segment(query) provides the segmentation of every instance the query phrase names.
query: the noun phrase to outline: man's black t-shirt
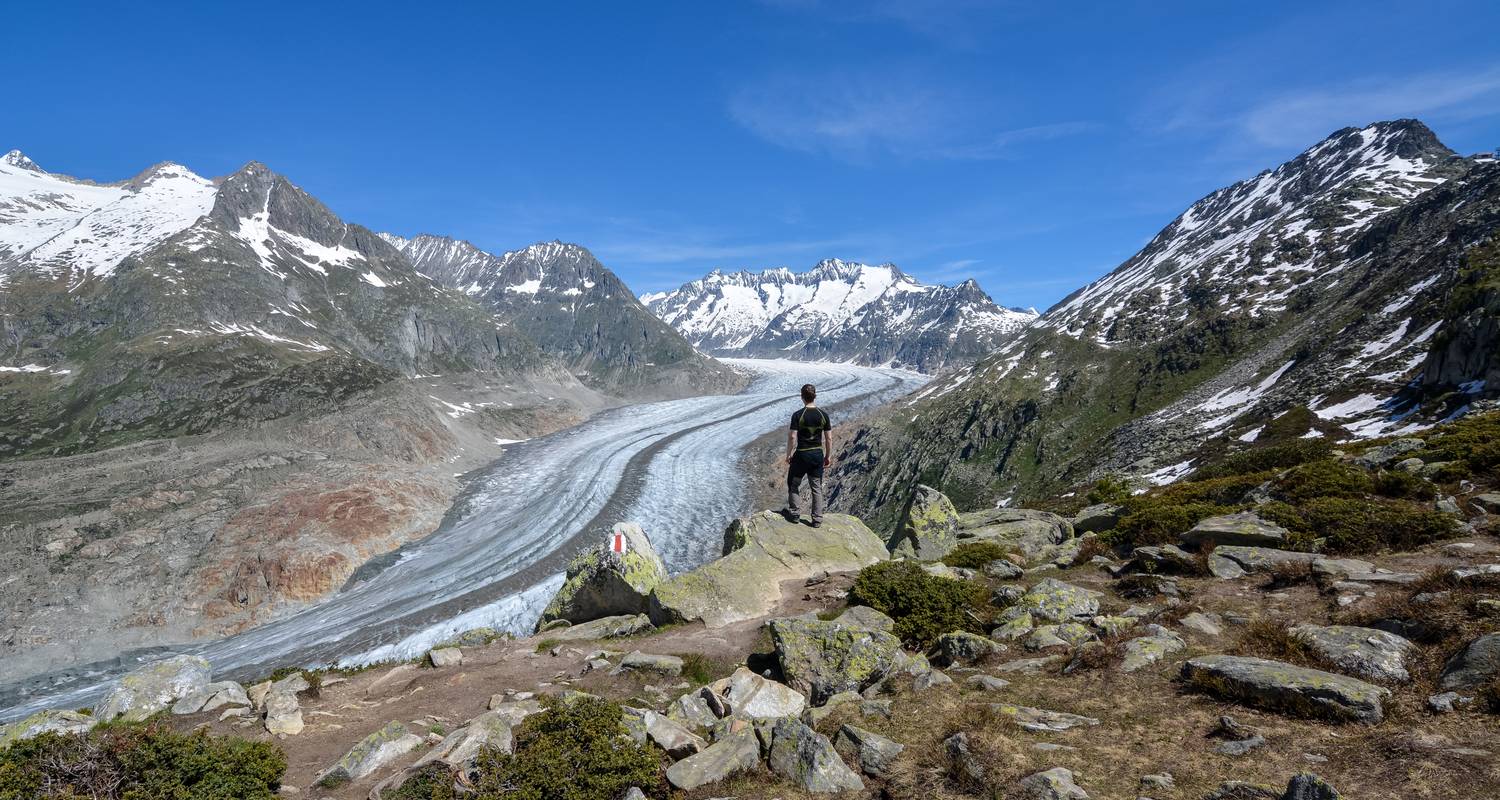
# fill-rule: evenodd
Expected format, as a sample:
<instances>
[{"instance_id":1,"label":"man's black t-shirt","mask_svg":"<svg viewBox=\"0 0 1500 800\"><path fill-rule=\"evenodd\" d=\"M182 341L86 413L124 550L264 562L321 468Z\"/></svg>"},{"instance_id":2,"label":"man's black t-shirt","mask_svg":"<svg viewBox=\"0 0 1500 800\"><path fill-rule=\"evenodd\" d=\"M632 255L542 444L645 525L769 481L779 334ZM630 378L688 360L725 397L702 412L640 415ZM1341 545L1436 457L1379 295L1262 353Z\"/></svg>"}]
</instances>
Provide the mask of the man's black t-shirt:
<instances>
[{"instance_id":1,"label":"man's black t-shirt","mask_svg":"<svg viewBox=\"0 0 1500 800\"><path fill-rule=\"evenodd\" d=\"M814 453L821 458L823 454L823 433L831 430L831 418L819 408L802 408L792 414L790 429L797 431L796 452L801 453Z\"/></svg>"}]
</instances>

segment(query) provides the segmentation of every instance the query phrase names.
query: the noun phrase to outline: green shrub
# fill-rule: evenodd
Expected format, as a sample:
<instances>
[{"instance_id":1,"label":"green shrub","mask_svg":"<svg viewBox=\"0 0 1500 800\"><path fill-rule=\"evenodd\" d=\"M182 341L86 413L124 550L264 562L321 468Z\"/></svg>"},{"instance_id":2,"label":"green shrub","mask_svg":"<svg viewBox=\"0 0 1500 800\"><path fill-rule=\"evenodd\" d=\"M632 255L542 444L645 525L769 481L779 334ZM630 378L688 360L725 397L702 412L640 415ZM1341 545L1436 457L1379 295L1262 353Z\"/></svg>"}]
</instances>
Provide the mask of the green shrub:
<instances>
[{"instance_id":1,"label":"green shrub","mask_svg":"<svg viewBox=\"0 0 1500 800\"><path fill-rule=\"evenodd\" d=\"M1417 475L1402 471L1383 471L1374 478L1374 491L1378 494L1389 498L1421 500L1432 500L1435 495L1435 488L1432 483Z\"/></svg>"},{"instance_id":2,"label":"green shrub","mask_svg":"<svg viewBox=\"0 0 1500 800\"><path fill-rule=\"evenodd\" d=\"M1305 522L1303 528L1327 538L1326 551L1337 554L1369 553L1385 548L1408 550L1454 535L1457 529L1451 516L1400 501L1323 497L1309 501L1301 506L1300 513Z\"/></svg>"},{"instance_id":3,"label":"green shrub","mask_svg":"<svg viewBox=\"0 0 1500 800\"><path fill-rule=\"evenodd\" d=\"M925 649L943 634L959 630L981 631L974 616L983 604L983 586L965 581L929 575L916 563L898 560L877 563L861 570L849 594L849 604L870 606L895 620L894 634L909 645Z\"/></svg>"},{"instance_id":4,"label":"green shrub","mask_svg":"<svg viewBox=\"0 0 1500 800\"><path fill-rule=\"evenodd\" d=\"M103 724L84 734L47 733L16 743L0 752L0 800L40 800L86 798L105 800L268 800L276 797L286 765L285 755L275 744L228 737L213 737L202 731L189 734L176 733L160 725Z\"/></svg>"},{"instance_id":5,"label":"green shrub","mask_svg":"<svg viewBox=\"0 0 1500 800\"><path fill-rule=\"evenodd\" d=\"M681 676L696 686L705 685L728 675L734 671L735 666L721 659L716 659L697 652L678 654L683 662Z\"/></svg>"},{"instance_id":6,"label":"green shrub","mask_svg":"<svg viewBox=\"0 0 1500 800\"><path fill-rule=\"evenodd\" d=\"M1133 499L1132 507L1120 521L1111 537L1111 543L1130 547L1175 542L1181 534L1190 529L1202 519L1234 512L1237 508L1213 503L1197 502L1179 503L1157 497L1149 500Z\"/></svg>"},{"instance_id":7,"label":"green shrub","mask_svg":"<svg viewBox=\"0 0 1500 800\"><path fill-rule=\"evenodd\" d=\"M1469 415L1425 434L1426 448L1411 454L1429 463L1449 461L1462 463L1469 474L1482 474L1493 473L1500 468L1500 412L1480 415Z\"/></svg>"},{"instance_id":8,"label":"green shrub","mask_svg":"<svg viewBox=\"0 0 1500 800\"><path fill-rule=\"evenodd\" d=\"M1197 480L1285 469L1326 458L1332 448L1325 438L1311 439L1297 439L1287 442L1255 448L1228 456L1216 464L1206 466L1196 471L1192 479Z\"/></svg>"},{"instance_id":9,"label":"green shrub","mask_svg":"<svg viewBox=\"0 0 1500 800\"><path fill-rule=\"evenodd\" d=\"M661 782L661 763L647 746L635 743L627 735L620 706L601 698L585 696L566 700L550 697L543 699L544 710L526 718L516 734L513 754L491 748L482 751L476 761L475 800L601 800L617 798L634 785L652 794Z\"/></svg>"},{"instance_id":10,"label":"green shrub","mask_svg":"<svg viewBox=\"0 0 1500 800\"><path fill-rule=\"evenodd\" d=\"M1372 492L1375 486L1368 472L1359 467L1332 459L1324 459L1299 466L1277 481L1274 492L1280 497L1296 505L1316 498L1337 497L1357 497Z\"/></svg>"},{"instance_id":11,"label":"green shrub","mask_svg":"<svg viewBox=\"0 0 1500 800\"><path fill-rule=\"evenodd\" d=\"M997 543L990 541L980 541L961 544L942 558L942 563L950 567L958 568L979 569L993 561L1004 559L1007 551Z\"/></svg>"},{"instance_id":12,"label":"green shrub","mask_svg":"<svg viewBox=\"0 0 1500 800\"><path fill-rule=\"evenodd\" d=\"M1095 483L1085 496L1088 504L1121 503L1130 498L1129 488L1126 482L1114 476L1106 476Z\"/></svg>"},{"instance_id":13,"label":"green shrub","mask_svg":"<svg viewBox=\"0 0 1500 800\"><path fill-rule=\"evenodd\" d=\"M458 795L454 788L455 781L451 768L441 762L433 762L414 772L396 789L382 793L382 800L457 800Z\"/></svg>"}]
</instances>

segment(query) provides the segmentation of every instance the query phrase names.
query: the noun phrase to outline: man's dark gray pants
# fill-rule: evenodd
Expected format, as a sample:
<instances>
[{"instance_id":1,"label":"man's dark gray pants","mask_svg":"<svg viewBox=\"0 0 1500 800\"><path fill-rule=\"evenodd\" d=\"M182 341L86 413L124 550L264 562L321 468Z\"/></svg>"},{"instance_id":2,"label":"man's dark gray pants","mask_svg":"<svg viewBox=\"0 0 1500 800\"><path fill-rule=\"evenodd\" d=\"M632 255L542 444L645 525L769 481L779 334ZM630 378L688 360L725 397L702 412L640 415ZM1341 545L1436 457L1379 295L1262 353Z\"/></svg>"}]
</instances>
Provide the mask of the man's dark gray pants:
<instances>
[{"instance_id":1,"label":"man's dark gray pants","mask_svg":"<svg viewBox=\"0 0 1500 800\"><path fill-rule=\"evenodd\" d=\"M790 515L800 515L800 488L803 478L807 479L811 493L811 521L821 522L823 514L823 470L820 456L817 465L807 464L799 457L795 457L789 466L787 482L788 486L788 499L787 508Z\"/></svg>"}]
</instances>

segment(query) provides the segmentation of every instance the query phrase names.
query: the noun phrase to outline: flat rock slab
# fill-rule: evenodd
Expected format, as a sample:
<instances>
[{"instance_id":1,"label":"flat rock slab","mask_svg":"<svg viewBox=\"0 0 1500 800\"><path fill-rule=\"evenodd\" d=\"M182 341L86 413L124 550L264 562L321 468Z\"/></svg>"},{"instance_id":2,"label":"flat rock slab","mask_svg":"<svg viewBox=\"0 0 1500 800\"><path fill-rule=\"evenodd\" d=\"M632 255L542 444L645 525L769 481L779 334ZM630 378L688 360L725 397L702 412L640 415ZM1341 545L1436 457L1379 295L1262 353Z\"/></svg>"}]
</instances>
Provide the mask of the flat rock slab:
<instances>
[{"instance_id":1,"label":"flat rock slab","mask_svg":"<svg viewBox=\"0 0 1500 800\"><path fill-rule=\"evenodd\" d=\"M1188 685L1221 698L1298 716L1329 719L1334 721L1377 724L1383 720L1383 700L1391 694L1388 690L1355 678L1260 658L1223 655L1212 655L1189 659L1183 664L1182 677Z\"/></svg>"},{"instance_id":2,"label":"flat rock slab","mask_svg":"<svg viewBox=\"0 0 1500 800\"><path fill-rule=\"evenodd\" d=\"M989 705L989 709L994 713L1007 718L1023 729L1035 732L1059 732L1078 727L1095 726L1099 724L1098 719L1062 712L1052 711L1010 704L999 703Z\"/></svg>"},{"instance_id":3,"label":"flat rock slab","mask_svg":"<svg viewBox=\"0 0 1500 800\"><path fill-rule=\"evenodd\" d=\"M1212 555L1227 559L1248 573L1269 572L1284 564L1309 564L1319 558L1317 554L1263 547L1227 545L1216 547Z\"/></svg>"},{"instance_id":4,"label":"flat rock slab","mask_svg":"<svg viewBox=\"0 0 1500 800\"><path fill-rule=\"evenodd\" d=\"M680 790L689 791L724 780L735 774L759 769L761 762L761 744L754 730L741 730L730 734L701 752L677 762L667 769L666 776L669 783Z\"/></svg>"},{"instance_id":5,"label":"flat rock slab","mask_svg":"<svg viewBox=\"0 0 1500 800\"><path fill-rule=\"evenodd\" d=\"M423 739L410 733L403 723L394 721L362 740L332 766L318 775L314 784L327 788L336 787L362 778L391 763L423 745Z\"/></svg>"},{"instance_id":6,"label":"flat rock slab","mask_svg":"<svg viewBox=\"0 0 1500 800\"><path fill-rule=\"evenodd\" d=\"M725 556L659 584L650 596L650 619L657 624L700 621L709 627L717 627L770 614L781 598L781 582L828 572L854 571L890 557L884 542L857 518L839 514L826 514L820 529L790 522L770 511L734 521L725 532Z\"/></svg>"},{"instance_id":7,"label":"flat rock slab","mask_svg":"<svg viewBox=\"0 0 1500 800\"><path fill-rule=\"evenodd\" d=\"M1322 626L1303 624L1291 628L1290 633L1300 639L1317 655L1350 675L1375 681L1405 683L1410 681L1410 675L1406 667L1406 659L1415 649L1415 645L1403 637L1380 630L1351 626Z\"/></svg>"},{"instance_id":8,"label":"flat rock slab","mask_svg":"<svg viewBox=\"0 0 1500 800\"><path fill-rule=\"evenodd\" d=\"M1287 529L1263 519L1250 511L1204 519L1180 537L1180 544L1190 550L1198 550L1203 544L1241 546L1278 547L1285 543L1289 535Z\"/></svg>"},{"instance_id":9,"label":"flat rock slab","mask_svg":"<svg viewBox=\"0 0 1500 800\"><path fill-rule=\"evenodd\" d=\"M864 774L877 778L888 777L890 768L906 747L890 739L850 724L845 724L840 729L834 740L835 749L842 755L858 764Z\"/></svg>"},{"instance_id":10,"label":"flat rock slab","mask_svg":"<svg viewBox=\"0 0 1500 800\"><path fill-rule=\"evenodd\" d=\"M863 781L843 761L828 738L793 718L784 718L776 721L771 728L767 762L772 773L811 793L832 793L863 790Z\"/></svg>"},{"instance_id":11,"label":"flat rock slab","mask_svg":"<svg viewBox=\"0 0 1500 800\"><path fill-rule=\"evenodd\" d=\"M643 614L604 617L580 624L549 630L542 637L563 641L600 640L634 635L652 630L653 626L648 616Z\"/></svg>"},{"instance_id":12,"label":"flat rock slab","mask_svg":"<svg viewBox=\"0 0 1500 800\"><path fill-rule=\"evenodd\" d=\"M619 664L620 671L646 672L669 676L675 676L680 675L683 668L683 661L680 657L668 655L648 654L637 651L633 651L624 657Z\"/></svg>"}]
</instances>

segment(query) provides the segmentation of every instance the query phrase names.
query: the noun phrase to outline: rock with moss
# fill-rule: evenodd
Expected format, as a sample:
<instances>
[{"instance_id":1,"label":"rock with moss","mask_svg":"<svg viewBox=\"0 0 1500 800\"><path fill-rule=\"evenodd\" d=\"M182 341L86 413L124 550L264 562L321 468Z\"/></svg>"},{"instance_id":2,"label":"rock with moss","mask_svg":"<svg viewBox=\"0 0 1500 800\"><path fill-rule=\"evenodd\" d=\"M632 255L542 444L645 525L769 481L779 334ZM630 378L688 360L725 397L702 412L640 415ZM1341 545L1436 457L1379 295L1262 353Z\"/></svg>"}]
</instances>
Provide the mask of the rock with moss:
<instances>
[{"instance_id":1,"label":"rock with moss","mask_svg":"<svg viewBox=\"0 0 1500 800\"><path fill-rule=\"evenodd\" d=\"M840 614L834 621L839 624L859 629L889 632L894 630L895 622L888 616L875 609L865 606L853 606Z\"/></svg>"},{"instance_id":2,"label":"rock with moss","mask_svg":"<svg viewBox=\"0 0 1500 800\"><path fill-rule=\"evenodd\" d=\"M0 750L16 742L32 738L44 733L77 734L85 733L99 723L94 716L67 710L42 710L11 724L0 726Z\"/></svg>"},{"instance_id":3,"label":"rock with moss","mask_svg":"<svg viewBox=\"0 0 1500 800\"><path fill-rule=\"evenodd\" d=\"M952 503L944 494L929 486L918 485L907 509L889 546L891 555L929 561L941 559L956 547L959 515Z\"/></svg>"},{"instance_id":4,"label":"rock with moss","mask_svg":"<svg viewBox=\"0 0 1500 800\"><path fill-rule=\"evenodd\" d=\"M1017 785L1019 797L1025 800L1089 800L1089 794L1076 784L1074 772L1065 768L1058 767L1029 775L1021 779Z\"/></svg>"},{"instance_id":5,"label":"rock with moss","mask_svg":"<svg viewBox=\"0 0 1500 800\"><path fill-rule=\"evenodd\" d=\"M333 765L318 774L314 782L318 787L333 788L361 779L423 745L422 738L409 732L404 724L393 721L361 740Z\"/></svg>"},{"instance_id":6,"label":"rock with moss","mask_svg":"<svg viewBox=\"0 0 1500 800\"><path fill-rule=\"evenodd\" d=\"M1411 453L1425 449L1426 444L1422 439L1411 437L1397 439L1386 444L1368 448L1365 452L1355 459L1355 463L1370 469L1381 468L1400 460Z\"/></svg>"},{"instance_id":7,"label":"rock with moss","mask_svg":"<svg viewBox=\"0 0 1500 800\"><path fill-rule=\"evenodd\" d=\"M1333 786L1315 774L1309 773L1302 773L1292 778L1282 796L1281 800L1340 800L1341 796Z\"/></svg>"},{"instance_id":8,"label":"rock with moss","mask_svg":"<svg viewBox=\"0 0 1500 800\"><path fill-rule=\"evenodd\" d=\"M798 619L781 619L770 622L769 627L775 654L787 684L807 696L815 706L839 692L864 690L882 680L904 663L900 640L890 633L852 628L833 622Z\"/></svg>"},{"instance_id":9,"label":"rock with moss","mask_svg":"<svg viewBox=\"0 0 1500 800\"><path fill-rule=\"evenodd\" d=\"M1094 629L1077 621L1039 626L1031 631L1022 642L1023 647L1033 651L1057 646L1076 647L1097 638Z\"/></svg>"},{"instance_id":10,"label":"rock with moss","mask_svg":"<svg viewBox=\"0 0 1500 800\"><path fill-rule=\"evenodd\" d=\"M1260 658L1224 655L1210 655L1188 659L1182 667L1182 678L1187 685L1219 698L1296 716L1377 725L1384 717L1383 701L1391 694L1388 690L1355 678Z\"/></svg>"},{"instance_id":11,"label":"rock with moss","mask_svg":"<svg viewBox=\"0 0 1500 800\"><path fill-rule=\"evenodd\" d=\"M828 739L794 718L776 720L770 731L767 763L772 773L788 781L804 791L812 793L832 793L863 790L863 781L844 762Z\"/></svg>"},{"instance_id":12,"label":"rock with moss","mask_svg":"<svg viewBox=\"0 0 1500 800\"><path fill-rule=\"evenodd\" d=\"M1241 512L1233 514L1211 517L1202 520L1180 537L1180 544L1190 550L1197 550L1206 544L1213 546L1227 545L1277 548L1282 546L1288 541L1289 531L1281 526L1263 519L1253 512Z\"/></svg>"},{"instance_id":13,"label":"rock with moss","mask_svg":"<svg viewBox=\"0 0 1500 800\"><path fill-rule=\"evenodd\" d=\"M1035 619L1028 613L1023 611L1015 614L1007 614L1005 619L1002 623L991 630L990 635L993 639L1004 641L1017 641L1028 635L1036 626Z\"/></svg>"},{"instance_id":14,"label":"rock with moss","mask_svg":"<svg viewBox=\"0 0 1500 800\"><path fill-rule=\"evenodd\" d=\"M1102 593L1051 578L1045 578L1034 585L1002 613L1001 621L1009 622L1025 617L1030 617L1033 623L1051 622L1055 623L1085 621L1099 614L1099 604Z\"/></svg>"},{"instance_id":15,"label":"rock with moss","mask_svg":"<svg viewBox=\"0 0 1500 800\"><path fill-rule=\"evenodd\" d=\"M972 664L1002 653L1007 649L1004 645L982 636L964 631L954 631L938 638L934 663L941 667Z\"/></svg>"},{"instance_id":16,"label":"rock with moss","mask_svg":"<svg viewBox=\"0 0 1500 800\"><path fill-rule=\"evenodd\" d=\"M1041 709L1005 703L997 703L988 705L991 712L1001 718L1007 719L1024 730L1047 733L1064 731L1080 727L1091 727L1099 725L1099 719L1068 713Z\"/></svg>"},{"instance_id":17,"label":"rock with moss","mask_svg":"<svg viewBox=\"0 0 1500 800\"><path fill-rule=\"evenodd\" d=\"M1446 691L1476 691L1500 681L1500 631L1481 636L1470 642L1447 662L1441 675L1440 687Z\"/></svg>"},{"instance_id":18,"label":"rock with moss","mask_svg":"<svg viewBox=\"0 0 1500 800\"><path fill-rule=\"evenodd\" d=\"M857 518L839 514L826 514L819 529L791 522L772 512L763 512L732 522L725 534L726 555L708 564L665 581L650 594L650 619L658 625L676 622L701 622L712 628L767 615L781 599L781 582L803 579L826 572L854 571L889 557L884 542Z\"/></svg>"},{"instance_id":19,"label":"rock with moss","mask_svg":"<svg viewBox=\"0 0 1500 800\"><path fill-rule=\"evenodd\" d=\"M1100 533L1114 529L1118 524L1124 513L1124 507L1118 504L1110 503L1102 503L1086 507L1076 514L1071 520L1075 534L1080 535L1086 533Z\"/></svg>"},{"instance_id":20,"label":"rock with moss","mask_svg":"<svg viewBox=\"0 0 1500 800\"><path fill-rule=\"evenodd\" d=\"M139 721L169 707L178 700L188 695L204 691L210 682L211 669L208 661L198 656L178 655L146 665L121 677L93 709L94 716L103 722L120 718L127 722Z\"/></svg>"},{"instance_id":21,"label":"rock with moss","mask_svg":"<svg viewBox=\"0 0 1500 800\"><path fill-rule=\"evenodd\" d=\"M463 726L446 735L440 743L417 760L412 768L418 768L437 761L457 769L471 770L481 750L492 749L508 753L513 749L513 723L510 716L500 711L482 712Z\"/></svg>"},{"instance_id":22,"label":"rock with moss","mask_svg":"<svg viewBox=\"0 0 1500 800\"><path fill-rule=\"evenodd\" d=\"M1132 639L1124 645L1125 654L1120 666L1121 672L1134 672L1161 661L1169 654L1183 650L1185 646L1184 640L1172 631L1158 625L1147 626L1147 635Z\"/></svg>"},{"instance_id":23,"label":"rock with moss","mask_svg":"<svg viewBox=\"0 0 1500 800\"><path fill-rule=\"evenodd\" d=\"M1072 538L1074 534L1072 523L1067 519L1049 512L1027 509L999 508L961 514L959 520L958 543L981 541L994 542L1009 552L1016 554L1028 563L1037 563L1055 557L1058 546Z\"/></svg>"},{"instance_id":24,"label":"rock with moss","mask_svg":"<svg viewBox=\"0 0 1500 800\"><path fill-rule=\"evenodd\" d=\"M586 622L603 617L638 614L647 611L649 594L667 577L665 565L642 528L637 523L624 522L615 524L608 539L581 552L569 562L564 583L542 614L541 623L563 618L574 623ZM613 541L622 537L625 545L622 553L613 550Z\"/></svg>"},{"instance_id":25,"label":"rock with moss","mask_svg":"<svg viewBox=\"0 0 1500 800\"><path fill-rule=\"evenodd\" d=\"M542 637L559 641L591 641L637 635L649 631L654 628L648 616L644 614L605 617L580 624L547 631Z\"/></svg>"},{"instance_id":26,"label":"rock with moss","mask_svg":"<svg viewBox=\"0 0 1500 800\"><path fill-rule=\"evenodd\" d=\"M1236 565L1245 573L1264 573L1273 571L1286 565L1309 565L1319 558L1318 554L1284 550L1268 547L1226 545L1217 547L1212 552L1211 557L1224 559Z\"/></svg>"},{"instance_id":27,"label":"rock with moss","mask_svg":"<svg viewBox=\"0 0 1500 800\"><path fill-rule=\"evenodd\" d=\"M861 772L871 777L880 778L889 777L893 764L906 747L888 738L850 724L844 724L840 729L834 741L835 750L858 765Z\"/></svg>"},{"instance_id":28,"label":"rock with moss","mask_svg":"<svg viewBox=\"0 0 1500 800\"><path fill-rule=\"evenodd\" d=\"M1394 633L1356 626L1299 624L1290 628L1289 633L1301 641L1317 656L1347 674L1373 681L1404 683L1412 680L1406 665L1407 658L1417 650L1412 642Z\"/></svg>"},{"instance_id":29,"label":"rock with moss","mask_svg":"<svg viewBox=\"0 0 1500 800\"><path fill-rule=\"evenodd\" d=\"M676 762L666 770L667 781L674 787L683 791L692 791L701 787L725 780L737 774L759 770L761 763L761 744L754 730L741 730L730 733L701 752Z\"/></svg>"}]
</instances>

